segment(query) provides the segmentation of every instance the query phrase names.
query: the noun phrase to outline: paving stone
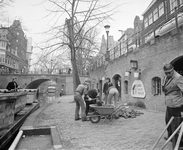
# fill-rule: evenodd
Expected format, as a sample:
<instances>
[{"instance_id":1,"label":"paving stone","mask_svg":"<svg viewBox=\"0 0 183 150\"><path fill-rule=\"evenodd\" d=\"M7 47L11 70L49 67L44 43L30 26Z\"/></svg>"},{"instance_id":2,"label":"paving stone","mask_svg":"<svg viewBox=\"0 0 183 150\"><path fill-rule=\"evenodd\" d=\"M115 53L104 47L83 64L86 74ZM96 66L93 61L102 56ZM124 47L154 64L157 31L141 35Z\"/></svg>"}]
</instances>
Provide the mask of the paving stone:
<instances>
[{"instance_id":1,"label":"paving stone","mask_svg":"<svg viewBox=\"0 0 183 150\"><path fill-rule=\"evenodd\" d=\"M101 119L99 123L94 124L89 121L83 122L81 120L77 121L74 121L75 103L73 103L73 96L63 96L51 101L48 107L41 112L36 118L35 122L35 126L49 126L53 125L57 126L59 135L60 135L60 139L62 143L62 150L150 150L163 130L165 126L164 118L165 116L165 112L157 112L146 110L141 109L137 111L145 113L135 118L130 118L126 119L122 117L118 119L114 119L110 120L106 119ZM161 139L159 144L158 144L156 149L160 149L165 142L164 139ZM171 149L171 143L169 143L165 149Z\"/></svg>"}]
</instances>

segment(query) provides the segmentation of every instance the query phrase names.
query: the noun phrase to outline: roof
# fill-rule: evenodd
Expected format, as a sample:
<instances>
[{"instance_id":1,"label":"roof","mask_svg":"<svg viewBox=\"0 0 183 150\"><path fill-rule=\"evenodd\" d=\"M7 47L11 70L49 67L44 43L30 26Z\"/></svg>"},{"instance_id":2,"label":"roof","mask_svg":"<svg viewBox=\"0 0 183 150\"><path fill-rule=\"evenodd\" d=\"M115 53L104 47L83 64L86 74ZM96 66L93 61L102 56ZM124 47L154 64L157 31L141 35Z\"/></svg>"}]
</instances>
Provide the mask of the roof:
<instances>
[{"instance_id":1,"label":"roof","mask_svg":"<svg viewBox=\"0 0 183 150\"><path fill-rule=\"evenodd\" d=\"M154 4L158 1L156 0L152 0L148 7L146 9L142 14L142 17Z\"/></svg>"}]
</instances>

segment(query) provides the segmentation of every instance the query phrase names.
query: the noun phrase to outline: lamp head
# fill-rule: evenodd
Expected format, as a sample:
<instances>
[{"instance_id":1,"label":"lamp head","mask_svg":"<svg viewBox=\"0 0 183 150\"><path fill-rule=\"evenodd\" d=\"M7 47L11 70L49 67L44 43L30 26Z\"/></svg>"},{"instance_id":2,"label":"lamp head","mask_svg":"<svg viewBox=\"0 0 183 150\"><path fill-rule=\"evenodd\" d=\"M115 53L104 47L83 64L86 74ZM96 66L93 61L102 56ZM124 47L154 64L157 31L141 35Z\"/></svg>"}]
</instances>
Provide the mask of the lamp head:
<instances>
[{"instance_id":1,"label":"lamp head","mask_svg":"<svg viewBox=\"0 0 183 150\"><path fill-rule=\"evenodd\" d=\"M105 25L104 27L107 33L108 31L109 33L110 26L111 25Z\"/></svg>"}]
</instances>

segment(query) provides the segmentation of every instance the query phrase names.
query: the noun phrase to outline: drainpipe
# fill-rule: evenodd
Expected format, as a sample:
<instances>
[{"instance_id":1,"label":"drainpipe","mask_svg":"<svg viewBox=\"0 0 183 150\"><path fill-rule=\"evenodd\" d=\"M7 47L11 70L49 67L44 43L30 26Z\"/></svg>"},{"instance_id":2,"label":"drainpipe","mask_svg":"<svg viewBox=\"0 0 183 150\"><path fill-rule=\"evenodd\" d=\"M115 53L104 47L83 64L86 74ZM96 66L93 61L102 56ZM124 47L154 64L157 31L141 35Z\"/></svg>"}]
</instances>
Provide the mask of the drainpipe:
<instances>
[{"instance_id":1,"label":"drainpipe","mask_svg":"<svg viewBox=\"0 0 183 150\"><path fill-rule=\"evenodd\" d=\"M177 7L175 7L175 16L176 26L177 32L179 35L179 31L178 20L177 16L178 12Z\"/></svg>"},{"instance_id":2,"label":"drainpipe","mask_svg":"<svg viewBox=\"0 0 183 150\"><path fill-rule=\"evenodd\" d=\"M167 20L168 13L167 0L165 0L165 14L166 18L165 19Z\"/></svg>"}]
</instances>

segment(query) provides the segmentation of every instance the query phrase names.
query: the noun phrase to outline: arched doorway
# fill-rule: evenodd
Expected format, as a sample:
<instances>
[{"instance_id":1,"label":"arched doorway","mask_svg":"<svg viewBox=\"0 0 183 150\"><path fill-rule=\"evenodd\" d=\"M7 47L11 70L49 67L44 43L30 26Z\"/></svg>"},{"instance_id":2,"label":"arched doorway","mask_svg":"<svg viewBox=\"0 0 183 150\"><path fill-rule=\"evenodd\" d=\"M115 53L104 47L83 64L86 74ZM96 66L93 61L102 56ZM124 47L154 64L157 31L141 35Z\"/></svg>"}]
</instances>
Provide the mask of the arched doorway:
<instances>
[{"instance_id":1,"label":"arched doorway","mask_svg":"<svg viewBox=\"0 0 183 150\"><path fill-rule=\"evenodd\" d=\"M113 83L118 90L119 92L119 97L121 97L121 76L119 74L115 74L117 75L114 75L112 79L113 79Z\"/></svg>"},{"instance_id":2,"label":"arched doorway","mask_svg":"<svg viewBox=\"0 0 183 150\"><path fill-rule=\"evenodd\" d=\"M174 67L175 71L182 75L183 77L183 64L182 66L183 62L183 56L179 56L181 57L178 57L172 61L171 62L171 63Z\"/></svg>"}]
</instances>

